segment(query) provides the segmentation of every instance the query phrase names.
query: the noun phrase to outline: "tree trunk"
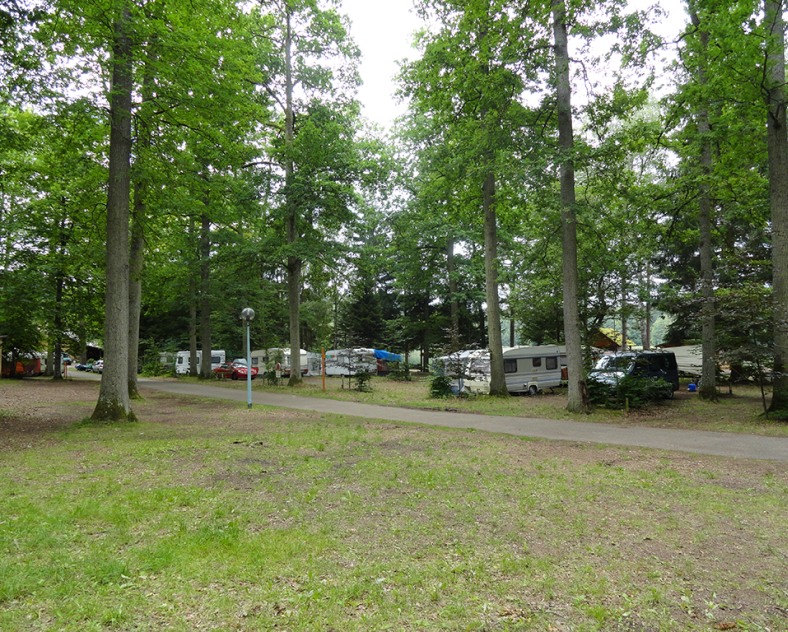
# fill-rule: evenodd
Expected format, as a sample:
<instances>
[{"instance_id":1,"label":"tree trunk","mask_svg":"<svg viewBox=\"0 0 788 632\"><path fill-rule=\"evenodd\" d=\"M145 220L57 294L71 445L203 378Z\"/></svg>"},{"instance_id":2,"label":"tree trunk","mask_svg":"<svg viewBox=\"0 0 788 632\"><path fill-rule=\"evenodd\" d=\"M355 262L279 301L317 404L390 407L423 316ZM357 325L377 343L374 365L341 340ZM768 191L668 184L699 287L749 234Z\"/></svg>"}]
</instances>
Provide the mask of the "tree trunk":
<instances>
[{"instance_id":1,"label":"tree trunk","mask_svg":"<svg viewBox=\"0 0 788 632\"><path fill-rule=\"evenodd\" d=\"M578 302L578 288L576 210L573 152L574 148L571 106L571 91L565 5L563 0L553 0L552 7L555 44L557 113L561 153L560 174L562 237L563 307L564 319L564 334L567 352L568 386L568 411L590 413L590 403L586 386L581 343L581 327Z\"/></svg>"},{"instance_id":2,"label":"tree trunk","mask_svg":"<svg viewBox=\"0 0 788 632\"><path fill-rule=\"evenodd\" d=\"M207 215L203 214L201 220L201 231L200 242L201 246L200 261L200 319L201 355L200 379L208 379L212 378L211 361L211 336L210 313L210 221ZM205 204L207 208L208 201L206 196Z\"/></svg>"},{"instance_id":3,"label":"tree trunk","mask_svg":"<svg viewBox=\"0 0 788 632\"><path fill-rule=\"evenodd\" d=\"M109 96L111 128L110 136L107 216L105 325L104 332L104 354L106 365L102 375L99 398L91 418L96 421L132 421L136 419L131 409L126 378L128 363L128 303L129 255L128 233L130 189L131 123L132 89L131 41L126 32L130 19L129 7L124 3L121 13L114 23L115 37L112 53L113 58L112 89Z\"/></svg>"},{"instance_id":4,"label":"tree trunk","mask_svg":"<svg viewBox=\"0 0 788 632\"><path fill-rule=\"evenodd\" d=\"M627 308L626 293L626 278L625 273L622 275L621 292L621 335L622 337L621 350L626 351L628 350L627 340L628 336Z\"/></svg>"},{"instance_id":5,"label":"tree trunk","mask_svg":"<svg viewBox=\"0 0 788 632\"><path fill-rule=\"evenodd\" d=\"M773 392L769 411L776 413L781 417L788 417L788 135L786 129L785 66L785 26L782 14L783 6L781 2L766 1L764 5L767 26L771 31L767 40L767 56L768 104L769 108L767 122L769 181L769 194L771 210L773 282L773 321L775 354Z\"/></svg>"},{"instance_id":6,"label":"tree trunk","mask_svg":"<svg viewBox=\"0 0 788 632\"><path fill-rule=\"evenodd\" d=\"M698 202L698 215L701 292L702 361L700 394L702 398L713 401L717 400L715 360L714 355L716 351L715 334L715 315L713 277L713 250L711 217L712 209L710 186L709 182L712 174L711 130L709 118L709 111L706 96L702 93L697 117L697 128L701 141L701 151L700 164L702 180ZM704 58L709 48L709 33L702 24L693 2L690 6L691 22L698 32ZM707 83L707 72L705 60L702 56L697 73L699 86L703 88Z\"/></svg>"},{"instance_id":7,"label":"tree trunk","mask_svg":"<svg viewBox=\"0 0 788 632\"><path fill-rule=\"evenodd\" d=\"M287 213L286 243L292 250L298 238L297 223L297 207L293 188L294 164L292 154L294 138L293 82L291 16L290 9L288 4L286 19L285 60L286 97L285 118L285 143L286 147L285 168L285 201ZM303 262L300 257L290 253L287 258L289 324L290 328L290 377L287 385L292 386L302 383L300 361L300 292L301 274Z\"/></svg>"},{"instance_id":8,"label":"tree trunk","mask_svg":"<svg viewBox=\"0 0 788 632\"><path fill-rule=\"evenodd\" d=\"M146 64L146 74L143 81L142 96L142 110L139 117L136 168L134 191L134 208L132 216L132 224L130 250L129 305L129 347L128 380L129 398L134 399L142 399L139 393L137 379L139 344L139 330L141 306L141 279L144 262L145 240L144 229L147 211L147 179L142 171L143 163L151 144L151 134L149 116L150 103L153 97L153 76L150 72L156 55L151 52L151 57Z\"/></svg>"},{"instance_id":9,"label":"tree trunk","mask_svg":"<svg viewBox=\"0 0 788 632\"><path fill-rule=\"evenodd\" d=\"M483 185L485 289L487 305L487 321L490 355L490 396L508 397L503 366L500 306L498 291L497 245L497 224L495 204L495 174L489 173L486 178Z\"/></svg>"},{"instance_id":10,"label":"tree trunk","mask_svg":"<svg viewBox=\"0 0 788 632\"><path fill-rule=\"evenodd\" d=\"M199 373L199 369L197 363L197 322L198 300L197 283L196 278L197 268L192 257L199 257L197 244L195 242L194 237L196 232L194 216L190 216L189 221L189 249L191 253L189 260L189 368L189 377L198 377Z\"/></svg>"},{"instance_id":11,"label":"tree trunk","mask_svg":"<svg viewBox=\"0 0 788 632\"><path fill-rule=\"evenodd\" d=\"M142 399L138 391L137 379L139 340L139 331L141 304L141 279L144 260L144 252L145 244L143 223L146 211L146 206L144 200L143 186L138 183L135 187L135 206L133 215L130 248L129 291L128 372L127 376L129 399Z\"/></svg>"}]
</instances>

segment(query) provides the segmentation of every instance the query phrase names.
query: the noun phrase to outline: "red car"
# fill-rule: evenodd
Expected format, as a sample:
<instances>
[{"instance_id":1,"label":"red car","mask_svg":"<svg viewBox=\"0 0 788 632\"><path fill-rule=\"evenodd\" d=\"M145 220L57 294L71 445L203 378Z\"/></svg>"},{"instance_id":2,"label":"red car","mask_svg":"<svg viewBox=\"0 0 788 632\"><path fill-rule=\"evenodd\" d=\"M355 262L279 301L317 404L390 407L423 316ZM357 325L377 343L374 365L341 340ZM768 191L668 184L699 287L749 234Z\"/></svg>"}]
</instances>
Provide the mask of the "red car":
<instances>
[{"instance_id":1,"label":"red car","mask_svg":"<svg viewBox=\"0 0 788 632\"><path fill-rule=\"evenodd\" d=\"M229 378L233 380L241 379L246 380L247 378L247 364L236 361L225 363L214 369L214 373L217 378ZM256 367L251 367L251 379L253 380L257 376L258 370Z\"/></svg>"}]
</instances>

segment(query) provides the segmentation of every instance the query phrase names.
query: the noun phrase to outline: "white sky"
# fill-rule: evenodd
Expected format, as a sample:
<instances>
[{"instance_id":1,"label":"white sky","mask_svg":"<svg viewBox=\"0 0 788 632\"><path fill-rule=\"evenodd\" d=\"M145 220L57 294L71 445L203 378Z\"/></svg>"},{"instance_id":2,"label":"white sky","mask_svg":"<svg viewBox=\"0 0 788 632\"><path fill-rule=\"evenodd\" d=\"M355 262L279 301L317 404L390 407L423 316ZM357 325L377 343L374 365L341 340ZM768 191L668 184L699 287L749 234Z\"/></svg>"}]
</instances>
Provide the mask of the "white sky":
<instances>
[{"instance_id":1,"label":"white sky","mask_svg":"<svg viewBox=\"0 0 788 632\"><path fill-rule=\"evenodd\" d=\"M420 27L420 20L412 9L412 0L388 0L384 3L379 0L343 0L341 10L352 20L351 35L362 51L362 62L360 68L363 84L359 91L359 99L364 106L363 115L382 126L390 127L396 117L405 113L405 105L396 103L394 96L396 88L394 78L398 71L397 61L407 58L414 60L419 52L410 47L413 32Z\"/></svg>"},{"instance_id":2,"label":"white sky","mask_svg":"<svg viewBox=\"0 0 788 632\"><path fill-rule=\"evenodd\" d=\"M418 51L411 46L413 32L420 28L421 22L412 7L412 0L387 0L384 4L378 0L343 0L341 9L351 20L351 35L362 51L360 70L363 82L358 97L364 107L362 114L369 119L389 129L395 118L405 112L405 106L396 102L394 95L396 88L394 78L398 71L397 62L407 58L411 60L418 58ZM678 32L686 21L682 0L663 0L660 4L669 14L659 30L662 35L667 37ZM631 4L640 8L652 4L656 0L631 0Z\"/></svg>"}]
</instances>

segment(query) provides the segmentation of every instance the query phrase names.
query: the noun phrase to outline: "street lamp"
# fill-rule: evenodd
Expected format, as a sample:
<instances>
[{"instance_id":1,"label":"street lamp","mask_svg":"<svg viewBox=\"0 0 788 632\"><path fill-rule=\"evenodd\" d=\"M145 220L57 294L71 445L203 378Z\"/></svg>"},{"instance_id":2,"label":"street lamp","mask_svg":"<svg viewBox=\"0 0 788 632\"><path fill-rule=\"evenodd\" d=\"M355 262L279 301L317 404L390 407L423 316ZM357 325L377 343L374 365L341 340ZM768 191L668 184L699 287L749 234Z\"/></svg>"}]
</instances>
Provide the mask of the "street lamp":
<instances>
[{"instance_id":1,"label":"street lamp","mask_svg":"<svg viewBox=\"0 0 788 632\"><path fill-rule=\"evenodd\" d=\"M252 409L251 376L251 364L250 341L250 324L256 314L252 308L246 308L242 310L240 318L245 321L246 325L247 359L247 408Z\"/></svg>"}]
</instances>

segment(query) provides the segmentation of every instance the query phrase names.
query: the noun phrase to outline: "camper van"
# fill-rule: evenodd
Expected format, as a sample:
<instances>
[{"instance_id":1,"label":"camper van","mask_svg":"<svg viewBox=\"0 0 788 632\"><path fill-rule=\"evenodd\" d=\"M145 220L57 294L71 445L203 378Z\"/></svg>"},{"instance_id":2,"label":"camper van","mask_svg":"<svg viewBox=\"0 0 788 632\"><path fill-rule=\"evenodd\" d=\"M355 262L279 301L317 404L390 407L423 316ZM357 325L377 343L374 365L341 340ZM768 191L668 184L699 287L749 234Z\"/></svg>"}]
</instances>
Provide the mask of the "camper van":
<instances>
[{"instance_id":1,"label":"camper van","mask_svg":"<svg viewBox=\"0 0 788 632\"><path fill-rule=\"evenodd\" d=\"M523 393L534 395L543 389L557 387L565 380L567 363L565 346L553 345L532 346L503 347L504 374L507 390L511 393ZM482 394L489 393L490 383L490 360L489 351L477 351L458 353L458 361L462 363L462 375L456 382L459 391L465 391Z\"/></svg>"},{"instance_id":2,"label":"camper van","mask_svg":"<svg viewBox=\"0 0 788 632\"><path fill-rule=\"evenodd\" d=\"M270 349L256 350L250 352L252 367L256 367L261 375L267 370L275 367L267 365L275 363L279 357L283 376L289 376L291 364L290 359L290 348L268 348ZM309 358L310 354L306 350L300 349L300 368L302 376L306 376L310 374L310 366ZM311 366L315 366L312 361Z\"/></svg>"},{"instance_id":3,"label":"camper van","mask_svg":"<svg viewBox=\"0 0 788 632\"><path fill-rule=\"evenodd\" d=\"M175 370L176 374L187 375L190 370L190 351L178 351L176 355L175 366ZM211 370L213 370L225 362L225 350L211 350ZM199 371L202 360L202 351L197 350L197 370Z\"/></svg>"}]
</instances>

